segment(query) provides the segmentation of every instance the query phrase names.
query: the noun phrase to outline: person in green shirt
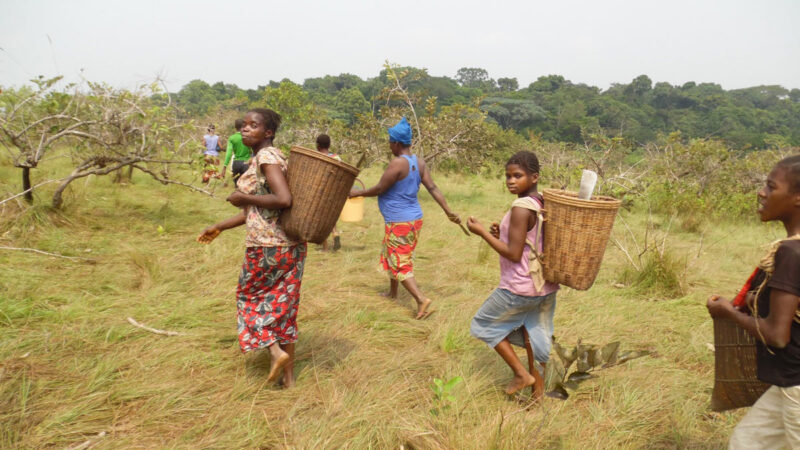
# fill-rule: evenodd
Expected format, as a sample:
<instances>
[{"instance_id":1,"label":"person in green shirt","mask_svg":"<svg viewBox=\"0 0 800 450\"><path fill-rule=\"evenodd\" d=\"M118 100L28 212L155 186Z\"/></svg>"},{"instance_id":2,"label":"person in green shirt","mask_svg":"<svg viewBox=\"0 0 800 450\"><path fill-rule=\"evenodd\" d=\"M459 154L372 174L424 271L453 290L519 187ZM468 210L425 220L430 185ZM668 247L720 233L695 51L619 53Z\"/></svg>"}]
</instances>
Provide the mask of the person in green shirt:
<instances>
[{"instance_id":1,"label":"person in green shirt","mask_svg":"<svg viewBox=\"0 0 800 450\"><path fill-rule=\"evenodd\" d=\"M231 167L231 175L235 185L239 177L247 170L248 162L251 157L251 150L243 144L242 139L241 132L244 122L242 119L236 119L235 126L237 132L228 138L227 149L221 176L224 180L226 170L230 163L233 156L233 163Z\"/></svg>"}]
</instances>

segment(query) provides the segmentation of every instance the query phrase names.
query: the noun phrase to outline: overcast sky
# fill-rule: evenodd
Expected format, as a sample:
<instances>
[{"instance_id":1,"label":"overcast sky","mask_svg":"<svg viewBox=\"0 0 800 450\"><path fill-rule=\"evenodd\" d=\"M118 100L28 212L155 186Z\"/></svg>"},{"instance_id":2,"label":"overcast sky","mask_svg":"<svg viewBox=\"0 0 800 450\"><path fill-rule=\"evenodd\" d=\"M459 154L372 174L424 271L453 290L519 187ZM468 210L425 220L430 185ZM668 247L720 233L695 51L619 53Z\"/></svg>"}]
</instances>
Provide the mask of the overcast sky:
<instances>
[{"instance_id":1,"label":"overcast sky","mask_svg":"<svg viewBox=\"0 0 800 450\"><path fill-rule=\"evenodd\" d=\"M800 0L711 1L662 0L456 1L269 1L135 0L0 0L0 85L19 86L34 76L63 74L69 79L85 78L128 88L162 75L173 92L192 79L233 83L247 89L285 78L301 83L306 78L350 72L364 78L377 76L384 61L429 69L431 75L454 77L460 67L482 67L494 78L516 76L522 88L542 75L560 74L573 81L607 88L612 82L626 83L640 74L679 85L687 81L714 82L728 89L775 83L790 88L800 88Z\"/></svg>"}]
</instances>

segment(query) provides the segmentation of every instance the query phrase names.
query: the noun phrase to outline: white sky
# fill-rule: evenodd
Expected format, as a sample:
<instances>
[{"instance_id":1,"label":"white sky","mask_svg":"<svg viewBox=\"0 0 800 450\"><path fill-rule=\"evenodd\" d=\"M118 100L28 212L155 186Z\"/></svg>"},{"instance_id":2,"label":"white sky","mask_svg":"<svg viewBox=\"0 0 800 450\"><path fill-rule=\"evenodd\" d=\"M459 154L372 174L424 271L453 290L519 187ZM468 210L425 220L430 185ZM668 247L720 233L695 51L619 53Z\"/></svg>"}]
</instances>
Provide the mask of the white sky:
<instances>
[{"instance_id":1,"label":"white sky","mask_svg":"<svg viewBox=\"0 0 800 450\"><path fill-rule=\"evenodd\" d=\"M393 1L341 0L328 2L299 0L270 1L138 0L0 0L0 85L19 86L34 76L64 74L68 79L77 80L82 69L84 78L129 88L163 74L171 92L193 79L234 83L245 89L286 77L300 83L306 78L350 72L366 79L378 75L384 61L425 68L433 75L454 77L460 67L483 67L492 78L517 77L522 88L542 75L561 74L568 79L606 88L613 82L626 83L643 73L655 80L679 84L689 81L717 83L728 89L775 83L788 88L800 88L800 0L658 0L647 0Z\"/></svg>"}]
</instances>

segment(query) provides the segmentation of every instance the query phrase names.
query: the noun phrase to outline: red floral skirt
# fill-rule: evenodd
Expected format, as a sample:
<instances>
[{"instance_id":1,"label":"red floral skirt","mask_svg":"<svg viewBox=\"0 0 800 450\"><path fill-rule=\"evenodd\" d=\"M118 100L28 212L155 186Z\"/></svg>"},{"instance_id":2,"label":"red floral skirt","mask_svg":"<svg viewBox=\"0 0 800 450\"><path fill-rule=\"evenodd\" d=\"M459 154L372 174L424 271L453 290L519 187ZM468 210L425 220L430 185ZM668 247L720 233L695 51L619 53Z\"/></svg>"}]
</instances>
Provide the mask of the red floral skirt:
<instances>
[{"instance_id":1,"label":"red floral skirt","mask_svg":"<svg viewBox=\"0 0 800 450\"><path fill-rule=\"evenodd\" d=\"M307 249L306 243L291 246L275 247L248 247L237 287L238 337L242 352L268 347L274 343L287 344L296 342L298 333L296 320L299 304L301 281Z\"/></svg>"},{"instance_id":2,"label":"red floral skirt","mask_svg":"<svg viewBox=\"0 0 800 450\"><path fill-rule=\"evenodd\" d=\"M383 242L383 249L380 258L381 265L391 278L400 281L413 277L413 253L416 247L423 221L420 219L416 221L385 223L385 236Z\"/></svg>"}]
</instances>

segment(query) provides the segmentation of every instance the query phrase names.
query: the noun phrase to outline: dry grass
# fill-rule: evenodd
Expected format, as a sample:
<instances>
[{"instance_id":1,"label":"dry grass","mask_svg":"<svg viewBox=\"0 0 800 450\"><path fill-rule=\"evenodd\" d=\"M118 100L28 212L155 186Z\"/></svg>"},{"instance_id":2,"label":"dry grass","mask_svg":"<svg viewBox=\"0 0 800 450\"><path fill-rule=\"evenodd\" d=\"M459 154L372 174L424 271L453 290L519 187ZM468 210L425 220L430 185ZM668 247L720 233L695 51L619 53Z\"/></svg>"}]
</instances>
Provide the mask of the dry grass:
<instances>
[{"instance_id":1,"label":"dry grass","mask_svg":"<svg viewBox=\"0 0 800 450\"><path fill-rule=\"evenodd\" d=\"M436 301L437 312L428 321L412 321L412 301L406 293L396 303L377 296L389 283L376 269L382 226L375 200L367 200L366 220L357 224L341 224L343 250L327 255L312 245L307 262L299 319L301 334L297 352L298 387L286 391L264 383L269 362L265 354L241 355L236 341L234 291L243 253L243 229L229 231L208 247L193 242L203 227L235 212L226 203L134 176L134 185L120 186L96 177L71 187L66 211L56 214L40 204L28 210L10 203L0 207L0 245L26 247L94 259L94 264L0 249L0 447L68 447L89 441L97 448L143 447L214 448L654 448L722 448L741 412L719 414L708 411L714 358L705 345L712 340L712 329L703 304L708 293L733 294L760 252L757 246L778 235L775 230L744 224L708 224L698 257L700 235L675 232L669 238L675 251L690 256L686 296L667 300L612 287L627 264L620 251L610 246L596 285L586 293L563 289L558 298L555 335L568 345L580 338L597 345L620 339L623 349L650 349L656 354L601 371L598 378L586 382L566 401L547 399L541 407L527 409L501 392L511 373L493 351L468 335L469 320L498 281L497 257L449 223L427 194L422 194L425 221L415 270L422 289ZM512 199L499 181L464 175L436 179L456 210L488 220L499 219ZM451 407L436 415L431 380L463 376ZM19 175L5 162L0 162L0 193L13 192ZM153 327L186 333L172 338L148 333L125 322L128 316ZM622 212L634 230L643 224L645 214ZM365 182L374 182L380 172L369 170ZM38 168L35 177L54 175Z\"/></svg>"}]
</instances>

